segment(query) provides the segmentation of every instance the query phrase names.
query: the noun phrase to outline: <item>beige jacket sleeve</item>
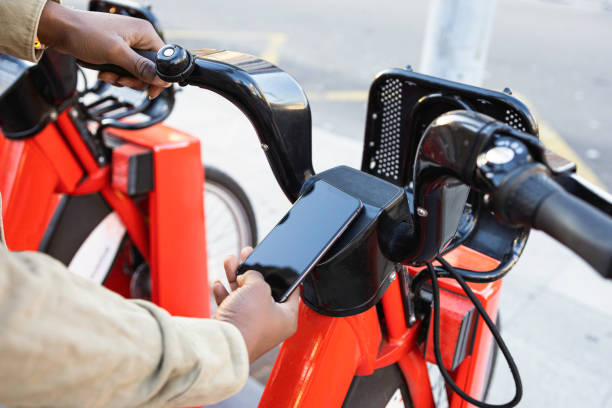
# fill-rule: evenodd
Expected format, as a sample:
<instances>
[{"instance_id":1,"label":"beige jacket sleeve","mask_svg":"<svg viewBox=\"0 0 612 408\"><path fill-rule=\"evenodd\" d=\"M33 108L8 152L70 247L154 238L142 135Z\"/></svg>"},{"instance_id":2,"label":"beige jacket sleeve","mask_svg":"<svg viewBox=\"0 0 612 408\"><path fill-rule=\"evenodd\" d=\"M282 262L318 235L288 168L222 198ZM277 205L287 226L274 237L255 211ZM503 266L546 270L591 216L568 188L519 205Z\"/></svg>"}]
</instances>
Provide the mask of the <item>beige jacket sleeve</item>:
<instances>
[{"instance_id":1,"label":"beige jacket sleeve","mask_svg":"<svg viewBox=\"0 0 612 408\"><path fill-rule=\"evenodd\" d=\"M5 53L23 59L34 62L38 60L42 54L42 50L34 50L34 44L37 33L39 21L46 0L0 0L0 53Z\"/></svg>"},{"instance_id":2,"label":"beige jacket sleeve","mask_svg":"<svg viewBox=\"0 0 612 408\"><path fill-rule=\"evenodd\" d=\"M88 407L165 407L209 404L226 398L240 389L248 377L248 357L245 343L238 329L230 324L213 320L172 317L165 311L148 302L127 300L104 288L70 273L61 263L41 253L29 252L12 253L0 242L0 406ZM3 237L0 218L0 241Z\"/></svg>"}]
</instances>

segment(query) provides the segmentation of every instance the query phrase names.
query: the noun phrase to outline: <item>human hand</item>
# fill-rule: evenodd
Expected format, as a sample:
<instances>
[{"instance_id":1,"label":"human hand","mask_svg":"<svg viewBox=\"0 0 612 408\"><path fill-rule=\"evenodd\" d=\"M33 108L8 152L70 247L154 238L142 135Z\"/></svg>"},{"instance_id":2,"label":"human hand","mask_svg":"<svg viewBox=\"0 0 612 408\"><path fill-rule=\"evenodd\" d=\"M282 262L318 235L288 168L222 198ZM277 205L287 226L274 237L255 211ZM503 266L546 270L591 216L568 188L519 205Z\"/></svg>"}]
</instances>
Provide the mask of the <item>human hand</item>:
<instances>
[{"instance_id":1,"label":"human hand","mask_svg":"<svg viewBox=\"0 0 612 408\"><path fill-rule=\"evenodd\" d=\"M241 275L235 276L239 263L235 256L227 256L224 261L224 267L231 289L231 293L218 281L213 284L213 292L216 302L219 306L215 314L215 319L231 323L237 327L243 335L251 362L273 348L292 335L296 331L299 301L299 292L295 290L285 303L276 303L272 296L270 287L259 272L250 270ZM241 250L241 257L243 261L252 252L252 248L248 247Z\"/></svg>"},{"instance_id":2,"label":"human hand","mask_svg":"<svg viewBox=\"0 0 612 408\"><path fill-rule=\"evenodd\" d=\"M99 74L99 79L117 86L125 86L136 89L143 89L149 84L149 98L157 97L164 88L170 86L156 75L154 63L134 52L132 48L136 49L157 51L165 45L148 21L120 15L76 10L61 5L52 1L47 1L41 16L38 31L38 39L47 46L86 62L94 64L113 64L123 67L135 77L121 77L114 73L104 72Z\"/></svg>"}]
</instances>

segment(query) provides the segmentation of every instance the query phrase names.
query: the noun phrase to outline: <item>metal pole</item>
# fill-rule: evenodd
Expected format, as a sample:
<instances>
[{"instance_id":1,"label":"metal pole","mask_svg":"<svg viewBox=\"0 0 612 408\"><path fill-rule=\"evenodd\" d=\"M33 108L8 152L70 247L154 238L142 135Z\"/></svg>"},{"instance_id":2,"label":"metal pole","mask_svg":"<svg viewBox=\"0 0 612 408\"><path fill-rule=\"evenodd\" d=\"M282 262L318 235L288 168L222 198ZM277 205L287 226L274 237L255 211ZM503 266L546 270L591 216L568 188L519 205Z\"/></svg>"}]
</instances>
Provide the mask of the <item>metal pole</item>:
<instances>
[{"instance_id":1,"label":"metal pole","mask_svg":"<svg viewBox=\"0 0 612 408\"><path fill-rule=\"evenodd\" d=\"M484 78L485 68L495 12L496 0L433 0L430 7L421 61L421 72L455 81L477 85L481 85Z\"/></svg>"}]
</instances>

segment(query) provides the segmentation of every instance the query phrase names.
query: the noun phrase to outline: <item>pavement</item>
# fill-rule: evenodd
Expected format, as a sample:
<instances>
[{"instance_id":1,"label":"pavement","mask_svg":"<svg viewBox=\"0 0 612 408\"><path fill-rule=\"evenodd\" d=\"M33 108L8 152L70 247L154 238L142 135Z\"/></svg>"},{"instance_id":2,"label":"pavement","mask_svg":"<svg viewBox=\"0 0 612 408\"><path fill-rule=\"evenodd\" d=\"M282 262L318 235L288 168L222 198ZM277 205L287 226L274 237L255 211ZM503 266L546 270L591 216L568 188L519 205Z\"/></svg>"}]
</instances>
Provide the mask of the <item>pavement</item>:
<instances>
[{"instance_id":1,"label":"pavement","mask_svg":"<svg viewBox=\"0 0 612 408\"><path fill-rule=\"evenodd\" d=\"M543 234L536 231L531 234L527 247L517 265L505 280L500 307L502 318L502 333L516 361L523 379L524 396L520 406L529 407L553 406L558 407L593 406L612 407L612 384L609 380L612 372L612 282L603 281L590 267L568 250ZM231 174L243 187L251 199L256 213L261 238L268 232L289 208L289 203L280 190L269 168L254 131L245 116L229 102L211 92L187 87L177 97L177 105L168 123L201 138L204 163L216 165ZM354 139L344 137L316 126L313 130L313 162L316 172L341 164L358 168L361 160L361 144ZM500 360L497 364L489 401L500 403L511 399L514 390L512 379L504 361ZM252 380L241 394L223 403L219 407L255 407L262 390L261 384ZM259 381L263 382L270 366L257 369Z\"/></svg>"}]
</instances>

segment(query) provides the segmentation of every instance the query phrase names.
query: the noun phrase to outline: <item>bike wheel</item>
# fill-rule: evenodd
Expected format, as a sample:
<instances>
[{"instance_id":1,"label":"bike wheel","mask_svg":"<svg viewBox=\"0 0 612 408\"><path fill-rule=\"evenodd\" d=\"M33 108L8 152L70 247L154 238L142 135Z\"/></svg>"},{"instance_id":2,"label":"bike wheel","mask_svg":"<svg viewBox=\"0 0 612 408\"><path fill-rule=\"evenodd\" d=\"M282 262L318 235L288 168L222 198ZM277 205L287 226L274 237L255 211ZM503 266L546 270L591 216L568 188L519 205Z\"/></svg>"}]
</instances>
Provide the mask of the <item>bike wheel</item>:
<instances>
[{"instance_id":1,"label":"bike wheel","mask_svg":"<svg viewBox=\"0 0 612 408\"><path fill-rule=\"evenodd\" d=\"M397 364L393 364L389 366L375 370L373 374L368 376L356 376L352 382L346 397L341 408L412 408L408 387Z\"/></svg>"},{"instance_id":2,"label":"bike wheel","mask_svg":"<svg viewBox=\"0 0 612 408\"><path fill-rule=\"evenodd\" d=\"M210 284L217 280L227 283L223 266L223 258L229 254L239 255L241 249L246 246L255 246L257 242L257 232L256 221L253 208L246 194L237 182L228 175L215 167L205 166L204 196L206 228L208 279Z\"/></svg>"},{"instance_id":3,"label":"bike wheel","mask_svg":"<svg viewBox=\"0 0 612 408\"><path fill-rule=\"evenodd\" d=\"M491 346L492 351L491 351L487 367L486 374L486 383L483 400L486 400L489 393L492 382L493 376L498 358L499 349L493 339ZM496 324L497 329L501 334L502 330L500 317L502 312L498 311L495 324Z\"/></svg>"}]
</instances>

